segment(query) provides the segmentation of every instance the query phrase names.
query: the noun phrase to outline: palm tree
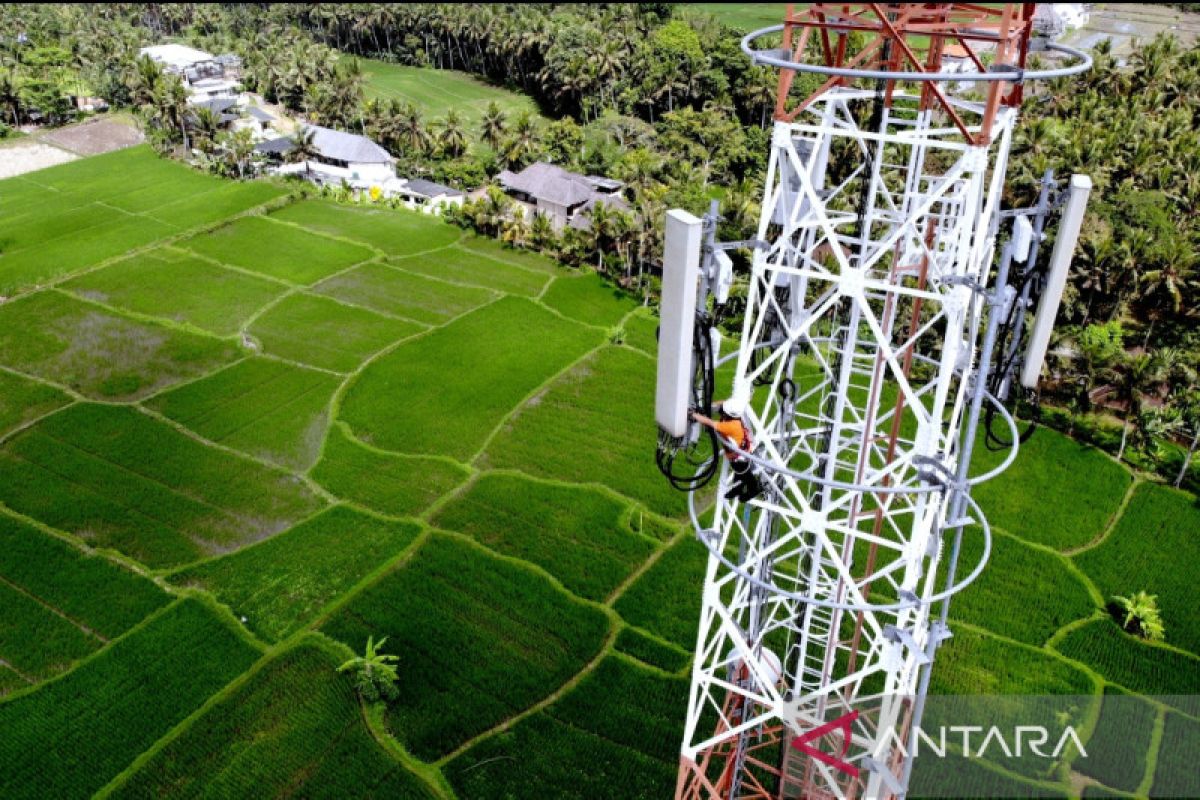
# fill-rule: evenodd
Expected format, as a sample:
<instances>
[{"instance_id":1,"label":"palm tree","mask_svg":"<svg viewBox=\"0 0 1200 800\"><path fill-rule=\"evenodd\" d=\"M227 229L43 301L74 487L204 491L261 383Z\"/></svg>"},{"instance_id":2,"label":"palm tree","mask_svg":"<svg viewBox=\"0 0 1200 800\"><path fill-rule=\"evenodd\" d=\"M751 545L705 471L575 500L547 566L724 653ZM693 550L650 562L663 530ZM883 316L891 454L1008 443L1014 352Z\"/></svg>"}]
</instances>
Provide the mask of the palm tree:
<instances>
[{"instance_id":1,"label":"palm tree","mask_svg":"<svg viewBox=\"0 0 1200 800\"><path fill-rule=\"evenodd\" d=\"M494 150L498 151L506 130L506 116L497 103L493 100L488 106L481 121L482 131L482 139Z\"/></svg>"},{"instance_id":2,"label":"palm tree","mask_svg":"<svg viewBox=\"0 0 1200 800\"><path fill-rule=\"evenodd\" d=\"M1143 590L1131 596L1117 596L1113 598L1123 616L1121 623L1123 629L1149 640L1162 640L1166 634L1157 605L1157 595L1150 595Z\"/></svg>"},{"instance_id":3,"label":"palm tree","mask_svg":"<svg viewBox=\"0 0 1200 800\"><path fill-rule=\"evenodd\" d=\"M245 177L247 167L254 153L255 142L251 131L247 128L242 128L224 135L221 140L226 160L233 165L240 179Z\"/></svg>"},{"instance_id":4,"label":"palm tree","mask_svg":"<svg viewBox=\"0 0 1200 800\"><path fill-rule=\"evenodd\" d=\"M504 159L510 169L518 168L533 160L539 150L540 144L537 126L527 110L519 116L514 124L512 136L507 143L504 149Z\"/></svg>"},{"instance_id":5,"label":"palm tree","mask_svg":"<svg viewBox=\"0 0 1200 800\"><path fill-rule=\"evenodd\" d=\"M524 247L530 235L530 226L526 219L525 213L519 211L512 214L502 225L502 240L513 247Z\"/></svg>"},{"instance_id":6,"label":"palm tree","mask_svg":"<svg viewBox=\"0 0 1200 800\"><path fill-rule=\"evenodd\" d=\"M421 112L413 103L406 103L396 121L399 143L408 151L413 154L424 154L428 149L430 140L429 135L424 126Z\"/></svg>"},{"instance_id":7,"label":"palm tree","mask_svg":"<svg viewBox=\"0 0 1200 800\"><path fill-rule=\"evenodd\" d=\"M14 127L19 126L19 111L21 104L20 84L15 69L6 69L0 72L0 106L4 106L8 110L12 117Z\"/></svg>"},{"instance_id":8,"label":"palm tree","mask_svg":"<svg viewBox=\"0 0 1200 800\"><path fill-rule=\"evenodd\" d=\"M637 147L626 152L616 166L616 177L625 182L634 193L640 193L656 182L662 166L662 160L655 152L645 147Z\"/></svg>"},{"instance_id":9,"label":"palm tree","mask_svg":"<svg viewBox=\"0 0 1200 800\"><path fill-rule=\"evenodd\" d=\"M1191 430L1191 436L1189 446L1184 457L1179 471L1174 482L1176 489L1181 486L1191 466L1193 458L1200 443L1200 389L1191 388L1177 400L1176 406L1179 410L1182 426Z\"/></svg>"},{"instance_id":10,"label":"palm tree","mask_svg":"<svg viewBox=\"0 0 1200 800\"><path fill-rule=\"evenodd\" d=\"M440 132L438 136L438 141L442 151L456 158L466 150L467 144L466 135L457 111L451 109L439 124Z\"/></svg>"},{"instance_id":11,"label":"palm tree","mask_svg":"<svg viewBox=\"0 0 1200 800\"><path fill-rule=\"evenodd\" d=\"M310 161L319 155L319 151L314 142L315 129L309 126L302 126L298 131L292 142L292 147L286 152L286 162L291 163L304 163L306 176L311 175Z\"/></svg>"},{"instance_id":12,"label":"palm tree","mask_svg":"<svg viewBox=\"0 0 1200 800\"><path fill-rule=\"evenodd\" d=\"M190 149L186 123L189 112L187 91L177 76L163 73L155 86L151 103L153 118L160 127L167 130L178 130L181 135L185 152Z\"/></svg>"},{"instance_id":13,"label":"palm tree","mask_svg":"<svg viewBox=\"0 0 1200 800\"><path fill-rule=\"evenodd\" d=\"M211 152L213 146L221 129L221 123L220 114L205 106L199 106L189 110L190 125L193 131L196 146L201 150L207 153Z\"/></svg>"},{"instance_id":14,"label":"palm tree","mask_svg":"<svg viewBox=\"0 0 1200 800\"><path fill-rule=\"evenodd\" d=\"M1183 422L1179 410L1169 405L1158 409L1147 409L1139 413L1132 432L1131 441L1134 447L1161 460L1162 456L1161 444L1170 439L1181 430Z\"/></svg>"},{"instance_id":15,"label":"palm tree","mask_svg":"<svg viewBox=\"0 0 1200 800\"><path fill-rule=\"evenodd\" d=\"M1142 404L1144 397L1158 381L1159 377L1158 365L1151 354L1142 353L1135 355L1127 355L1119 369L1112 371L1115 378L1114 385L1114 397L1125 405L1125 411L1121 441L1117 456L1118 461L1122 459L1126 448L1131 421L1137 420L1142 410Z\"/></svg>"},{"instance_id":16,"label":"palm tree","mask_svg":"<svg viewBox=\"0 0 1200 800\"><path fill-rule=\"evenodd\" d=\"M127 80L131 101L135 107L144 107L152 104L155 95L155 91L163 75L161 66L147 55L143 55L134 62L132 71Z\"/></svg>"},{"instance_id":17,"label":"palm tree","mask_svg":"<svg viewBox=\"0 0 1200 800\"><path fill-rule=\"evenodd\" d=\"M1146 271L1141 277L1139 282L1143 289L1140 298L1151 307L1150 320L1145 339L1145 345L1149 342L1155 322L1164 315L1168 307L1172 313L1178 315L1184 306L1185 298L1200 287L1196 266L1200 258L1196 253L1181 246L1175 246L1163 253L1156 268Z\"/></svg>"},{"instance_id":18,"label":"palm tree","mask_svg":"<svg viewBox=\"0 0 1200 800\"><path fill-rule=\"evenodd\" d=\"M546 214L539 212L534 212L532 223L530 224L529 241L537 250L542 251L552 246L554 237L553 225Z\"/></svg>"},{"instance_id":19,"label":"palm tree","mask_svg":"<svg viewBox=\"0 0 1200 800\"><path fill-rule=\"evenodd\" d=\"M396 684L398 677L397 670L394 665L398 660L397 656L378 652L389 637L382 638L378 643L374 642L373 636L369 636L363 656L357 656L345 662L336 669L340 673L353 671L356 679L356 687L363 699L369 702L375 702L381 699L394 700L399 694Z\"/></svg>"},{"instance_id":20,"label":"palm tree","mask_svg":"<svg viewBox=\"0 0 1200 800\"><path fill-rule=\"evenodd\" d=\"M475 204L475 227L485 233L494 234L499 231L504 222L508 219L512 201L497 186L488 186L484 196Z\"/></svg>"}]
</instances>

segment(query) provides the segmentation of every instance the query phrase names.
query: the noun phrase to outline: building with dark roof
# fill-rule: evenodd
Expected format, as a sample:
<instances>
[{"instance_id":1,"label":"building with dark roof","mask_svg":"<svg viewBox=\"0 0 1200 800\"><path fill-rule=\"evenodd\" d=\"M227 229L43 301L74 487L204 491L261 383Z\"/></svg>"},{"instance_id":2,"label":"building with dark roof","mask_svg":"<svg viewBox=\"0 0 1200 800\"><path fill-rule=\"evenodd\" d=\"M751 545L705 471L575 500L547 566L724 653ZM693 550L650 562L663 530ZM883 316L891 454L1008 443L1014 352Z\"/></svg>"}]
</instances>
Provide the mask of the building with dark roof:
<instances>
[{"instance_id":1,"label":"building with dark roof","mask_svg":"<svg viewBox=\"0 0 1200 800\"><path fill-rule=\"evenodd\" d=\"M290 138L284 137L279 137L258 142L254 147L255 151L264 155L270 160L280 160L294 147L294 143Z\"/></svg>"},{"instance_id":2,"label":"building with dark roof","mask_svg":"<svg viewBox=\"0 0 1200 800\"><path fill-rule=\"evenodd\" d=\"M629 208L621 196L622 183L610 178L582 175L546 162L535 162L517 174L507 170L500 172L497 179L504 191L532 212L545 214L555 228L561 228L567 225L586 228L588 211L598 203L623 211Z\"/></svg>"}]
</instances>

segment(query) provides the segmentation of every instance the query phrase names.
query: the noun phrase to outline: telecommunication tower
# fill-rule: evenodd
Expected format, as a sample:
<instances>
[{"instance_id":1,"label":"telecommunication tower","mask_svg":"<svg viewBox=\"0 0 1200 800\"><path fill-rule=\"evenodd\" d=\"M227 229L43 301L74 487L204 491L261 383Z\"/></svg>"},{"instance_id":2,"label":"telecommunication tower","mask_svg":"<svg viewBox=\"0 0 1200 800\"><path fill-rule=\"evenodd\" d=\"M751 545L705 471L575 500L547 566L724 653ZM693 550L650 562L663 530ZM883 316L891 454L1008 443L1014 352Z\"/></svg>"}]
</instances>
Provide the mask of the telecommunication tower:
<instances>
[{"instance_id":1,"label":"telecommunication tower","mask_svg":"<svg viewBox=\"0 0 1200 800\"><path fill-rule=\"evenodd\" d=\"M815 3L742 40L753 61L780 69L771 149L756 240L726 244L715 241L716 209L702 220L678 210L667 214L657 398L660 466L676 486L688 491L692 522L709 552L676 791L677 800L904 797L913 765L907 754L920 721L935 652L946 637L949 600L982 572L990 550L990 532L969 488L1005 469L1016 455L1018 428L1002 401L1021 384L1036 385L1090 188L1087 176L1075 176L1060 191L1048 173L1036 207L1002 211L1001 198L1009 149L1025 84L1087 70L1091 59L1076 50L1030 39L1033 5ZM744 404L753 449L733 448L740 467L750 466L765 490L746 503L726 496L734 471L717 440L690 419L692 409L708 413L722 395ZM726 300L733 269L727 251L736 247L754 251L738 350L723 357L713 322ZM982 412L1004 423L1010 452L998 469L974 477L967 471ZM1052 214L1061 214L1053 254L1040 267L1037 248ZM1025 66L1034 49L1057 51L1064 65L1035 72ZM711 517L700 517L697 496L712 477L718 478ZM981 537L977 563L958 565L961 540ZM804 98L792 89L799 74L816 75L820 85ZM734 367L728 394L713 396L721 365ZM779 50L755 49L767 35L783 39ZM1036 310L1032 329L1023 337L1026 312Z\"/></svg>"}]
</instances>

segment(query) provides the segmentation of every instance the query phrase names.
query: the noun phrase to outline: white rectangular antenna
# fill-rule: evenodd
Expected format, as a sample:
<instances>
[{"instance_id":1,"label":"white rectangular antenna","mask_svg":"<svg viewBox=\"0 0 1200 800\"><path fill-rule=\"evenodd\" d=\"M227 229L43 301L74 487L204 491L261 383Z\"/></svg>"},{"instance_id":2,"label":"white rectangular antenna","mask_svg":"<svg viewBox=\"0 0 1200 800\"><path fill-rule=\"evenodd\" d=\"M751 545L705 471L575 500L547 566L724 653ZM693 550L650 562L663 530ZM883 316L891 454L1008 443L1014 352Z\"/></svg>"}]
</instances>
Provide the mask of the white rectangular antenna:
<instances>
[{"instance_id":1,"label":"white rectangular antenna","mask_svg":"<svg viewBox=\"0 0 1200 800\"><path fill-rule=\"evenodd\" d=\"M703 229L703 221L681 209L669 210L666 217L658 351L655 417L659 427L670 436L683 439L689 428L688 409L693 379L693 340L698 289L700 253Z\"/></svg>"},{"instance_id":2,"label":"white rectangular antenna","mask_svg":"<svg viewBox=\"0 0 1200 800\"><path fill-rule=\"evenodd\" d=\"M1065 286L1069 269L1083 220L1089 195L1093 185L1089 175L1072 175L1069 186L1069 195L1062 215L1045 285L1042 292L1025 357L1021 378L1022 385L1028 388L1036 387L1045 358Z\"/></svg>"},{"instance_id":3,"label":"white rectangular antenna","mask_svg":"<svg viewBox=\"0 0 1200 800\"><path fill-rule=\"evenodd\" d=\"M1015 218L1012 240L1012 260L1017 263L1023 263L1028 259L1033 238L1033 228L1027 216L1019 216Z\"/></svg>"},{"instance_id":4,"label":"white rectangular antenna","mask_svg":"<svg viewBox=\"0 0 1200 800\"><path fill-rule=\"evenodd\" d=\"M732 259L724 251L718 251L715 255L715 272L713 290L715 302L720 305L726 303L733 281L733 266Z\"/></svg>"}]
</instances>

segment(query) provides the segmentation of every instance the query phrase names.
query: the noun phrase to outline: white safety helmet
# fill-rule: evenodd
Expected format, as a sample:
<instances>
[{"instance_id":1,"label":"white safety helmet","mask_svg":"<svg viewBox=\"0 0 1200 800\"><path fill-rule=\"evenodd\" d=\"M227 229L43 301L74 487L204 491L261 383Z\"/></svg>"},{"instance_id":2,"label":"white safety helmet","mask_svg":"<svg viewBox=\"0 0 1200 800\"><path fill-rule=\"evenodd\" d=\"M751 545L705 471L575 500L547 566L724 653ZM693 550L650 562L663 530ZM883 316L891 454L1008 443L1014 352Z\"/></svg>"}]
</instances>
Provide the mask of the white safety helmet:
<instances>
[{"instance_id":1,"label":"white safety helmet","mask_svg":"<svg viewBox=\"0 0 1200 800\"><path fill-rule=\"evenodd\" d=\"M722 406L722 412L731 417L740 418L745 414L746 406L745 401L736 395L723 401Z\"/></svg>"}]
</instances>

